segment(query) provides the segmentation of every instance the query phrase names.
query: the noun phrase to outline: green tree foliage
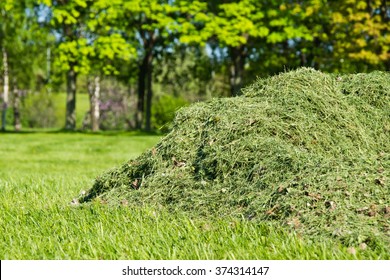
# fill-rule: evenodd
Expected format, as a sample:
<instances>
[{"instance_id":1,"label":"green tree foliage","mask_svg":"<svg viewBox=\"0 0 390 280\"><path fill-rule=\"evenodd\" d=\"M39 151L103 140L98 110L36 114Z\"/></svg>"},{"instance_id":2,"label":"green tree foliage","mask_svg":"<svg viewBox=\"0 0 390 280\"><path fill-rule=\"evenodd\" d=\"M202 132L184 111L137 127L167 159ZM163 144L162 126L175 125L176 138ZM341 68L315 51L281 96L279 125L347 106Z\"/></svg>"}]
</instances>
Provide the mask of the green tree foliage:
<instances>
[{"instance_id":1,"label":"green tree foliage","mask_svg":"<svg viewBox=\"0 0 390 280\"><path fill-rule=\"evenodd\" d=\"M346 72L367 71L377 69L389 69L389 34L390 24L389 20L390 12L388 4L384 1L364 1L352 0L332 1L310 0L308 1L285 1L280 7L289 11L298 22L309 29L311 38L306 38L294 40L294 44L282 48L290 51L289 61L295 66L308 66L334 72Z\"/></svg>"},{"instance_id":2,"label":"green tree foliage","mask_svg":"<svg viewBox=\"0 0 390 280\"><path fill-rule=\"evenodd\" d=\"M0 2L0 35L2 82L4 105L9 105L7 96L17 92L14 88L36 89L48 83L50 63L45 72L46 49L51 48L53 55L53 70L61 80L66 80L67 95L65 128L71 130L76 128L76 85L80 86L85 81L89 81L87 88L91 98L91 119L95 131L98 127L99 82L108 77L136 90L135 128L152 130L152 101L164 94L182 95L184 91L188 100L198 100L206 97L239 94L242 87L257 76L262 76L301 66L308 66L332 72L350 72L390 69L390 10L387 0L313 0L303 1L281 0L218 0L212 1L162 0L5 0ZM45 25L46 29L38 28Z\"/></svg>"},{"instance_id":3,"label":"green tree foliage","mask_svg":"<svg viewBox=\"0 0 390 280\"><path fill-rule=\"evenodd\" d=\"M385 0L367 0L365 1L359 0L329 1L332 5L332 12L331 16L332 24L332 33L335 34L334 47L334 53L336 58L344 60L349 60L353 63L358 65L358 68L353 70L364 71L370 69L383 69L390 70L390 9L389 2Z\"/></svg>"},{"instance_id":4,"label":"green tree foliage","mask_svg":"<svg viewBox=\"0 0 390 280\"><path fill-rule=\"evenodd\" d=\"M301 39L312 40L310 30L299 22L300 17L296 17L286 6L283 1L266 1L242 0L240 1L219 1L207 2L209 11L206 15L199 17L204 23L199 36L191 37L184 37L185 41L192 41L204 44L204 40L215 48L219 48L225 51L230 81L231 95L239 94L240 90L243 85L243 78L250 58L258 55L260 49L264 49L267 44L275 44L295 39Z\"/></svg>"}]
</instances>

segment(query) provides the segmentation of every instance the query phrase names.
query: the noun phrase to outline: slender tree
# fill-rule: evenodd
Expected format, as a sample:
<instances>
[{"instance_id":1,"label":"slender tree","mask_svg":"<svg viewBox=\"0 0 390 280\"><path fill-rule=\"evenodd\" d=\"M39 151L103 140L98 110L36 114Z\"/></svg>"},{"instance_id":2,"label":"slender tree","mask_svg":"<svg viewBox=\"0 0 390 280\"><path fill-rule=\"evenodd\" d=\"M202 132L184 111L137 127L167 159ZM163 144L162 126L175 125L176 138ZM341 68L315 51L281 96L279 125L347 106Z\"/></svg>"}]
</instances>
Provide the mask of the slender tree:
<instances>
[{"instance_id":1,"label":"slender tree","mask_svg":"<svg viewBox=\"0 0 390 280\"><path fill-rule=\"evenodd\" d=\"M55 59L54 63L56 68L66 73L66 88L67 90L66 105L65 130L74 130L76 127L76 109L77 75L88 67L88 63L87 56L92 50L88 44L88 41L85 35L86 24L86 19L89 15L88 11L93 2L90 0L80 0L76 1L66 0L41 0L49 10L47 22L49 30L55 33L58 38Z\"/></svg>"},{"instance_id":2,"label":"slender tree","mask_svg":"<svg viewBox=\"0 0 390 280\"><path fill-rule=\"evenodd\" d=\"M136 50L123 36L123 30L119 29L117 20L124 4L120 1L100 0L94 2L89 11L90 15L86 22L86 32L89 46L93 49L87 56L89 66L84 74L88 75L88 91L90 98L90 111L91 127L92 131L98 131L99 127L100 109L99 110L100 96L100 85L101 79L105 76L115 76L119 74L118 65L125 63L129 63L129 61L134 61L137 55Z\"/></svg>"},{"instance_id":3,"label":"slender tree","mask_svg":"<svg viewBox=\"0 0 390 280\"><path fill-rule=\"evenodd\" d=\"M3 79L3 89L2 104L1 125L1 129L3 132L6 128L7 111L9 104L9 57L8 48L10 47L13 33L15 32L15 28L14 24L12 20L12 14L15 8L15 4L13 0L8 0L0 3L0 12L2 19L0 22L0 45L2 53Z\"/></svg>"},{"instance_id":4,"label":"slender tree","mask_svg":"<svg viewBox=\"0 0 390 280\"><path fill-rule=\"evenodd\" d=\"M9 79L8 60L8 54L6 49L3 45L2 49L3 59L3 64L4 78L3 99L2 114L1 121L2 119L1 130L5 132L6 126L6 118L9 100Z\"/></svg>"},{"instance_id":5,"label":"slender tree","mask_svg":"<svg viewBox=\"0 0 390 280\"><path fill-rule=\"evenodd\" d=\"M137 111L135 115L136 127L141 129L145 124L145 130L151 130L151 112L153 93L153 62L158 52L163 52L167 49L168 45L174 43L175 27L178 24L176 18L178 10L174 5L174 1L148 0L123 1L123 12L122 16L124 24L123 29L129 33L129 37L132 42L138 41L137 47L139 55L138 66L138 90Z\"/></svg>"},{"instance_id":6,"label":"slender tree","mask_svg":"<svg viewBox=\"0 0 390 280\"><path fill-rule=\"evenodd\" d=\"M32 76L32 67L36 59L28 53L34 53L34 43L30 43L35 40L28 31L29 25L29 18L27 10L31 8L31 1L25 1L7 0L0 2L0 12L2 19L0 22L0 42L2 66L3 87L1 123L1 129L5 131L7 123L7 109L12 106L14 110L14 122L15 130L20 130L19 109L17 106L20 92L19 86L27 85ZM28 62L21 60L20 57L25 57Z\"/></svg>"},{"instance_id":7,"label":"slender tree","mask_svg":"<svg viewBox=\"0 0 390 280\"><path fill-rule=\"evenodd\" d=\"M90 99L90 111L91 127L92 131L98 131L99 127L100 109L99 110L100 96L100 83L103 76L115 76L119 74L119 72L116 66L120 63L126 63L136 57L136 52L135 48L128 44L120 34L113 33L109 34L96 36L91 36L90 41L90 45L93 50L88 57L90 66L86 73L88 76L88 91Z\"/></svg>"}]
</instances>

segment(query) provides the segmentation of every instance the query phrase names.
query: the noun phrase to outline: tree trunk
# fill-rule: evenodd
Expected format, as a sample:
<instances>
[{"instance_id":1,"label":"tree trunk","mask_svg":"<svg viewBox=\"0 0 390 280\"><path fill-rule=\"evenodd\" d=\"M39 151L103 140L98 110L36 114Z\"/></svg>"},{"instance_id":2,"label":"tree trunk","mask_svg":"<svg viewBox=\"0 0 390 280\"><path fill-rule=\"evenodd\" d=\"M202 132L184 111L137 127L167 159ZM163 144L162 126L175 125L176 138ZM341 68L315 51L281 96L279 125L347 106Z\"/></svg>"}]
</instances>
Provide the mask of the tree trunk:
<instances>
[{"instance_id":1,"label":"tree trunk","mask_svg":"<svg viewBox=\"0 0 390 280\"><path fill-rule=\"evenodd\" d=\"M150 131L151 129L151 109L153 93L152 90L152 73L153 51L157 37L156 31L142 31L141 34L143 42L143 46L145 51L145 55L139 68L138 79L138 96L136 118L136 125L138 129L142 128L144 121L144 110L146 110L145 122L145 130ZM147 91L146 100L146 109L145 108L145 91Z\"/></svg>"},{"instance_id":2,"label":"tree trunk","mask_svg":"<svg viewBox=\"0 0 390 280\"><path fill-rule=\"evenodd\" d=\"M382 0L381 3L380 7L380 11L383 22L387 24L389 21L389 14L387 0Z\"/></svg>"},{"instance_id":3,"label":"tree trunk","mask_svg":"<svg viewBox=\"0 0 390 280\"><path fill-rule=\"evenodd\" d=\"M46 73L47 77L46 78L46 83L47 91L50 96L51 92L51 51L50 47L48 47L46 53Z\"/></svg>"},{"instance_id":4,"label":"tree trunk","mask_svg":"<svg viewBox=\"0 0 390 280\"><path fill-rule=\"evenodd\" d=\"M310 60L310 64L309 66L313 68L318 70L320 66L319 62L321 57L318 56L324 55L323 54L321 48L321 40L318 38L320 37L315 37L312 43L313 48L311 50Z\"/></svg>"},{"instance_id":5,"label":"tree trunk","mask_svg":"<svg viewBox=\"0 0 390 280\"><path fill-rule=\"evenodd\" d=\"M151 131L151 115L152 99L153 95L152 88L152 74L153 70L152 65L153 56L152 49L150 49L147 54L147 61L148 65L147 66L147 87L146 106L146 117L145 130L147 131Z\"/></svg>"},{"instance_id":6,"label":"tree trunk","mask_svg":"<svg viewBox=\"0 0 390 280\"><path fill-rule=\"evenodd\" d=\"M99 106L100 94L100 77L96 75L92 83L92 81L88 81L89 85L88 86L89 95L90 99L90 110L91 128L93 132L99 131L100 127L99 128L100 116L100 110Z\"/></svg>"},{"instance_id":7,"label":"tree trunk","mask_svg":"<svg viewBox=\"0 0 390 280\"><path fill-rule=\"evenodd\" d=\"M1 130L4 131L6 130L6 115L8 106L9 98L9 79L8 60L8 55L6 50L4 46L2 49L3 57L4 81L3 96L2 121Z\"/></svg>"},{"instance_id":8,"label":"tree trunk","mask_svg":"<svg viewBox=\"0 0 390 280\"><path fill-rule=\"evenodd\" d=\"M145 92L145 81L147 69L147 57L145 56L142 61L141 65L139 66L138 79L138 92L137 107L135 117L135 121L136 127L137 129L141 129L143 125L144 108Z\"/></svg>"},{"instance_id":9,"label":"tree trunk","mask_svg":"<svg viewBox=\"0 0 390 280\"><path fill-rule=\"evenodd\" d=\"M246 54L245 45L240 45L242 46L234 47L230 47L229 51L230 53L231 62L230 69L230 82L231 96L234 96L239 95L243 84L243 78L245 62Z\"/></svg>"},{"instance_id":10,"label":"tree trunk","mask_svg":"<svg viewBox=\"0 0 390 280\"><path fill-rule=\"evenodd\" d=\"M14 123L14 127L15 131L20 131L22 126L21 124L20 113L20 91L17 86L17 82L15 78L14 80L13 87L13 107Z\"/></svg>"},{"instance_id":11,"label":"tree trunk","mask_svg":"<svg viewBox=\"0 0 390 280\"><path fill-rule=\"evenodd\" d=\"M129 82L127 86L127 96L126 94L123 101L124 107L124 113L126 117L126 129L129 130L133 129L136 127L135 122L136 121L131 118L129 118L129 113L128 115L129 110L129 106L130 106L130 110L132 110L134 105L131 101L131 105L129 104L129 100L133 100L135 94L134 92L134 88L132 87L132 83Z\"/></svg>"},{"instance_id":12,"label":"tree trunk","mask_svg":"<svg viewBox=\"0 0 390 280\"><path fill-rule=\"evenodd\" d=\"M382 12L380 12L382 20L383 23L389 25L390 19L390 17L389 8L386 0L382 0L381 2L380 11ZM385 71L390 71L390 59L388 58L384 63L385 67Z\"/></svg>"},{"instance_id":13,"label":"tree trunk","mask_svg":"<svg viewBox=\"0 0 390 280\"><path fill-rule=\"evenodd\" d=\"M66 109L66 115L65 130L75 130L76 126L76 86L77 76L72 63L67 73L67 88Z\"/></svg>"}]
</instances>

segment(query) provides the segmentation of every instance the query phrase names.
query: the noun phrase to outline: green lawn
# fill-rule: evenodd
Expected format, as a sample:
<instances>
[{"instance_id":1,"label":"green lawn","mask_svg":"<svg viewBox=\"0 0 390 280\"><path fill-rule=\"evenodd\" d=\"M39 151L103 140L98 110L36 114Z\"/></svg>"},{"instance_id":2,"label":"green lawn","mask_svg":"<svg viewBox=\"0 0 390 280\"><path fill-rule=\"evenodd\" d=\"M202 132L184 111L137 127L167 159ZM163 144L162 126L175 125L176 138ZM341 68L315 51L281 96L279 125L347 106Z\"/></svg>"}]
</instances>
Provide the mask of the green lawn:
<instances>
[{"instance_id":1,"label":"green lawn","mask_svg":"<svg viewBox=\"0 0 390 280\"><path fill-rule=\"evenodd\" d=\"M388 259L389 255L384 248L365 250L356 249L356 254L349 253L348 249L330 240L324 240L314 243L268 225L230 219L191 220L182 213L168 213L163 210L150 207L138 208L127 206L110 206L96 203L91 205L75 206L70 205L71 199L90 187L94 177L102 172L138 155L155 144L161 137L131 133L111 133L93 134L48 132L44 133L0 133L0 259L357 259Z\"/></svg>"}]
</instances>

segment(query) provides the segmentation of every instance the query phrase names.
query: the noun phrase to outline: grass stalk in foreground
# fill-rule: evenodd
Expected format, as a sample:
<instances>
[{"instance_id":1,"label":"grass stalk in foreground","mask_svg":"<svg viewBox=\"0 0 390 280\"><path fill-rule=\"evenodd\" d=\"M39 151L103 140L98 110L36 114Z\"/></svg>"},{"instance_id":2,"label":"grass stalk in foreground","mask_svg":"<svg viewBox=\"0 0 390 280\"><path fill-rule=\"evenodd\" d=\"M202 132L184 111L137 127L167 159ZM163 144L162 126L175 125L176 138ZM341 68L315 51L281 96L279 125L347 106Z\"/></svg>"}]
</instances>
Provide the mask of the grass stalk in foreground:
<instances>
[{"instance_id":1,"label":"grass stalk in foreground","mask_svg":"<svg viewBox=\"0 0 390 280\"><path fill-rule=\"evenodd\" d=\"M146 209L123 207L114 208L95 204L79 208L63 207L52 206L45 209L31 208L6 209L2 213L0 228L2 232L2 237L0 241L1 259L356 259L367 259L388 258L383 251L368 251L358 250L356 255L350 254L347 249L338 246L327 240L316 243L306 241L271 226L236 220L192 220L181 214L174 215L164 212L159 213L152 209Z\"/></svg>"}]
</instances>

